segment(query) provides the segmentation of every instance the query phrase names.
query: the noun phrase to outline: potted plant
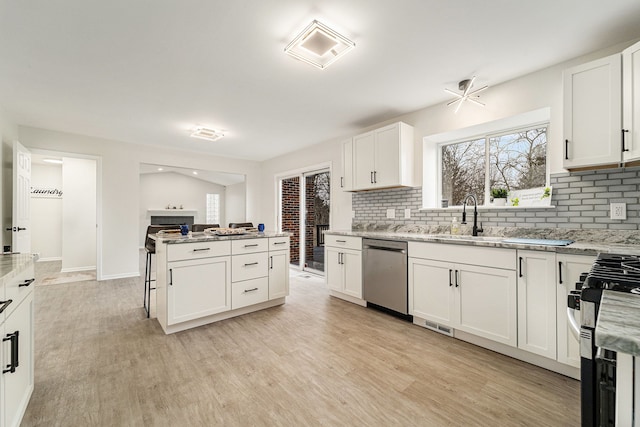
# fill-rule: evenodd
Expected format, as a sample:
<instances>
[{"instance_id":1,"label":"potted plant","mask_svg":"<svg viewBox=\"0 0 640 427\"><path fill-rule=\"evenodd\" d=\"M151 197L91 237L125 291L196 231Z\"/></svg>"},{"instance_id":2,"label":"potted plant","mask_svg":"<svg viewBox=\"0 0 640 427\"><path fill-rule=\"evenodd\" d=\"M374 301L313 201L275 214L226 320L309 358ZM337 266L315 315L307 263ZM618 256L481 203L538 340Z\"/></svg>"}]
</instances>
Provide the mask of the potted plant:
<instances>
[{"instance_id":1,"label":"potted plant","mask_svg":"<svg viewBox=\"0 0 640 427\"><path fill-rule=\"evenodd\" d=\"M507 189L501 187L491 188L491 194L493 201L493 205L498 206L505 206L506 204L508 193Z\"/></svg>"}]
</instances>

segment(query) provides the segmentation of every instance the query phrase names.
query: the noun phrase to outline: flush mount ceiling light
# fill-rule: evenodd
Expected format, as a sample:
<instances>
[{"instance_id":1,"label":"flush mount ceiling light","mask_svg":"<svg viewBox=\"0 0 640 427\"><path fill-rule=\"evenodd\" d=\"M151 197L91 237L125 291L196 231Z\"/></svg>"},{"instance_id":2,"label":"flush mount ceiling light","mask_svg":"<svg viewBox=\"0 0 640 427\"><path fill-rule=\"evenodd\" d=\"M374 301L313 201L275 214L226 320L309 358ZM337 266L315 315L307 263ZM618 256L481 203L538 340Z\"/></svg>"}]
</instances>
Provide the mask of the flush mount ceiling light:
<instances>
[{"instance_id":1,"label":"flush mount ceiling light","mask_svg":"<svg viewBox=\"0 0 640 427\"><path fill-rule=\"evenodd\" d=\"M204 127L198 127L191 133L190 137L198 138L210 141L216 141L220 139L226 135L220 131Z\"/></svg>"},{"instance_id":2,"label":"flush mount ceiling light","mask_svg":"<svg viewBox=\"0 0 640 427\"><path fill-rule=\"evenodd\" d=\"M315 19L311 24L304 29L285 49L285 52L295 58L319 68L324 69L355 47L355 43Z\"/></svg>"},{"instance_id":3,"label":"flush mount ceiling light","mask_svg":"<svg viewBox=\"0 0 640 427\"><path fill-rule=\"evenodd\" d=\"M464 102L468 100L476 104L481 106L485 106L485 104L477 100L479 97L478 93L488 88L488 86L482 87L474 91L470 91L476 78L475 75L472 79L468 79L460 81L458 88L462 91L462 95L446 88L443 90L453 95L457 98L447 103L447 106L455 105L457 102L455 113L457 113Z\"/></svg>"}]
</instances>

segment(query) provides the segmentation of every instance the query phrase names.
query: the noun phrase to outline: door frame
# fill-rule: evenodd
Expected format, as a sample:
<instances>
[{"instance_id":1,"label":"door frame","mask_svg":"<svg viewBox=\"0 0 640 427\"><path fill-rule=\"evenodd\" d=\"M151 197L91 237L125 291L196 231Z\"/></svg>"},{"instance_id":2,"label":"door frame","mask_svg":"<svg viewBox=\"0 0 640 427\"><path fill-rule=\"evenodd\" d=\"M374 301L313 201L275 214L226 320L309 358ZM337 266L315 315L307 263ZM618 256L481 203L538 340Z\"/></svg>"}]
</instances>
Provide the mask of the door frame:
<instances>
[{"instance_id":1,"label":"door frame","mask_svg":"<svg viewBox=\"0 0 640 427\"><path fill-rule=\"evenodd\" d=\"M282 210L282 203L281 180L298 177L300 181L300 205L305 206L305 190L304 180L306 175L324 172L328 171L331 177L333 172L333 162L329 161L274 174L274 191L276 200L275 207L275 224L274 229L282 233L282 220L281 216ZM299 241L300 250L299 254L300 260L299 270L304 272L304 261L306 257L305 250L305 241L304 230L306 218L306 214L305 209L300 209L300 218L299 227L300 243ZM333 210L330 210L329 222L331 227L333 214ZM331 188L330 197L333 198L333 192Z\"/></svg>"},{"instance_id":2,"label":"door frame","mask_svg":"<svg viewBox=\"0 0 640 427\"><path fill-rule=\"evenodd\" d=\"M103 216L102 209L103 205L102 196L102 157L100 156L88 155L77 153L39 149L30 149L33 154L48 156L63 157L68 157L82 159L92 160L96 161L96 280L99 281L103 280L103 256L102 252L103 240L102 232L103 228Z\"/></svg>"}]
</instances>

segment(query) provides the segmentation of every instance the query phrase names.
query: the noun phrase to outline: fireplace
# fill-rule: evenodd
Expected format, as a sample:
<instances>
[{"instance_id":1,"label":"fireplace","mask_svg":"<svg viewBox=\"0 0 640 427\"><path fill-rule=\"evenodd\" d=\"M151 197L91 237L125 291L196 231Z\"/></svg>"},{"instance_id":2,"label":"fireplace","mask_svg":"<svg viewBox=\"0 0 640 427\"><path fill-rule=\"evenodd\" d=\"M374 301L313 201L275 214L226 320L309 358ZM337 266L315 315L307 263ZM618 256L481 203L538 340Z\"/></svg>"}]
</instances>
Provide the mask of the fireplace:
<instances>
[{"instance_id":1,"label":"fireplace","mask_svg":"<svg viewBox=\"0 0 640 427\"><path fill-rule=\"evenodd\" d=\"M186 224L190 226L194 225L194 216L182 216L184 215L170 216L163 215L161 216L151 216L151 225L177 225Z\"/></svg>"}]
</instances>

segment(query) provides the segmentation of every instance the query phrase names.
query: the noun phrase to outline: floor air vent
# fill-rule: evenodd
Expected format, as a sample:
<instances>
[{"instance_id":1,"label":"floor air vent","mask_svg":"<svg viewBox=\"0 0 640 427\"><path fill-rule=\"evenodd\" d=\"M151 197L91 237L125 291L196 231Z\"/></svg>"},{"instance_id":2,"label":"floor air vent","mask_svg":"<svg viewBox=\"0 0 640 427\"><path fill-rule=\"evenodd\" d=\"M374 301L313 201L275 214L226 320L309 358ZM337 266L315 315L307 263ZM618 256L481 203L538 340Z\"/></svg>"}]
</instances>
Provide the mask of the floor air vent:
<instances>
[{"instance_id":1,"label":"floor air vent","mask_svg":"<svg viewBox=\"0 0 640 427\"><path fill-rule=\"evenodd\" d=\"M424 322L424 326L428 329L432 330L439 333L444 334L451 337L453 336L453 329L449 327L444 326L437 323L426 320Z\"/></svg>"}]
</instances>

